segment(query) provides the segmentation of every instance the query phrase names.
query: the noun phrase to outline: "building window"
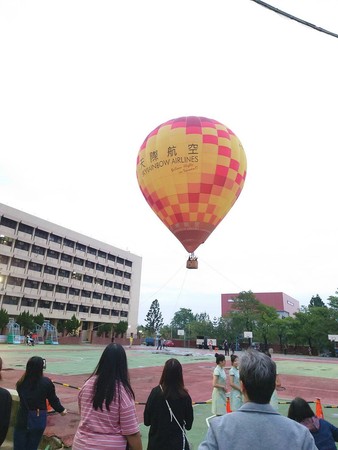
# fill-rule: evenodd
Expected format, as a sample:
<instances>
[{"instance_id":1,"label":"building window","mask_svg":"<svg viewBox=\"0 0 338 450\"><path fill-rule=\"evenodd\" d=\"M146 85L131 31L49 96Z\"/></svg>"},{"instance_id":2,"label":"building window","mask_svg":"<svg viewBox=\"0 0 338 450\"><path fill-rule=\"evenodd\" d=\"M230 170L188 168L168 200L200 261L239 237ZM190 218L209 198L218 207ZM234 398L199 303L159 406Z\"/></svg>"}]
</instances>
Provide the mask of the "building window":
<instances>
[{"instance_id":1,"label":"building window","mask_svg":"<svg viewBox=\"0 0 338 450\"><path fill-rule=\"evenodd\" d=\"M80 258L76 257L74 257L74 264L78 265L82 267L83 267L84 264L84 260Z\"/></svg>"},{"instance_id":2,"label":"building window","mask_svg":"<svg viewBox=\"0 0 338 450\"><path fill-rule=\"evenodd\" d=\"M75 288L71 288L73 287L69 288L69 295L75 296L79 296L80 292L80 290Z\"/></svg>"},{"instance_id":3,"label":"building window","mask_svg":"<svg viewBox=\"0 0 338 450\"><path fill-rule=\"evenodd\" d=\"M53 303L53 310L64 310L65 304L66 303L61 303L56 301L54 302Z\"/></svg>"},{"instance_id":4,"label":"building window","mask_svg":"<svg viewBox=\"0 0 338 450\"><path fill-rule=\"evenodd\" d=\"M72 261L72 257L70 255L63 253L61 255L61 261L68 262L66 263L71 263Z\"/></svg>"},{"instance_id":5,"label":"building window","mask_svg":"<svg viewBox=\"0 0 338 450\"><path fill-rule=\"evenodd\" d=\"M108 287L112 288L113 286L113 282L108 280L105 280L104 284L107 288Z\"/></svg>"},{"instance_id":6,"label":"building window","mask_svg":"<svg viewBox=\"0 0 338 450\"><path fill-rule=\"evenodd\" d=\"M112 316L119 316L119 311L113 309L111 313Z\"/></svg>"},{"instance_id":7,"label":"building window","mask_svg":"<svg viewBox=\"0 0 338 450\"><path fill-rule=\"evenodd\" d=\"M123 276L123 272L120 270L116 269L115 271L115 275L121 277Z\"/></svg>"},{"instance_id":8,"label":"building window","mask_svg":"<svg viewBox=\"0 0 338 450\"><path fill-rule=\"evenodd\" d=\"M40 272L42 272L42 267L44 267L40 264L33 262L29 262L28 269L34 271L42 273Z\"/></svg>"},{"instance_id":9,"label":"building window","mask_svg":"<svg viewBox=\"0 0 338 450\"><path fill-rule=\"evenodd\" d=\"M70 276L70 271L63 269L59 269L58 275L60 276L58 277L69 278Z\"/></svg>"},{"instance_id":10,"label":"building window","mask_svg":"<svg viewBox=\"0 0 338 450\"><path fill-rule=\"evenodd\" d=\"M87 283L92 283L93 281L93 277L88 275L84 275L83 277L83 281Z\"/></svg>"},{"instance_id":11,"label":"building window","mask_svg":"<svg viewBox=\"0 0 338 450\"><path fill-rule=\"evenodd\" d=\"M121 317L128 317L128 312L126 311L121 311L120 314Z\"/></svg>"},{"instance_id":12,"label":"building window","mask_svg":"<svg viewBox=\"0 0 338 450\"><path fill-rule=\"evenodd\" d=\"M112 299L112 296L107 294L103 294L103 300L105 301L109 301L109 303Z\"/></svg>"},{"instance_id":13,"label":"building window","mask_svg":"<svg viewBox=\"0 0 338 450\"><path fill-rule=\"evenodd\" d=\"M83 276L79 273L75 271L73 271L72 274L72 279L79 281L81 281L82 277Z\"/></svg>"},{"instance_id":14,"label":"building window","mask_svg":"<svg viewBox=\"0 0 338 450\"><path fill-rule=\"evenodd\" d=\"M79 312L86 313L90 312L89 311L89 306L80 305Z\"/></svg>"},{"instance_id":15,"label":"building window","mask_svg":"<svg viewBox=\"0 0 338 450\"><path fill-rule=\"evenodd\" d=\"M124 259L120 257L117 257L117 263L124 265Z\"/></svg>"},{"instance_id":16,"label":"building window","mask_svg":"<svg viewBox=\"0 0 338 450\"><path fill-rule=\"evenodd\" d=\"M69 239L65 238L64 239L64 246L70 247L70 248L74 249L75 242Z\"/></svg>"},{"instance_id":17,"label":"building window","mask_svg":"<svg viewBox=\"0 0 338 450\"><path fill-rule=\"evenodd\" d=\"M25 281L25 288L36 289L40 288L39 287L39 282L34 280L30 280L28 279L26 280Z\"/></svg>"},{"instance_id":18,"label":"building window","mask_svg":"<svg viewBox=\"0 0 338 450\"><path fill-rule=\"evenodd\" d=\"M13 257L11 264L12 268L13 267L25 268L27 263L26 261L20 259L14 258Z\"/></svg>"},{"instance_id":19,"label":"building window","mask_svg":"<svg viewBox=\"0 0 338 450\"><path fill-rule=\"evenodd\" d=\"M99 271L104 272L105 268L106 267L100 264L96 264L96 270Z\"/></svg>"},{"instance_id":20,"label":"building window","mask_svg":"<svg viewBox=\"0 0 338 450\"><path fill-rule=\"evenodd\" d=\"M38 229L36 229L35 232L35 237L41 238L47 240L48 238L48 232Z\"/></svg>"},{"instance_id":21,"label":"building window","mask_svg":"<svg viewBox=\"0 0 338 450\"><path fill-rule=\"evenodd\" d=\"M103 286L104 282L104 280L99 278L95 278L95 283L99 285Z\"/></svg>"},{"instance_id":22,"label":"building window","mask_svg":"<svg viewBox=\"0 0 338 450\"><path fill-rule=\"evenodd\" d=\"M127 272L124 272L124 277L127 279L131 279L131 274Z\"/></svg>"},{"instance_id":23,"label":"building window","mask_svg":"<svg viewBox=\"0 0 338 450\"><path fill-rule=\"evenodd\" d=\"M16 240L15 244L15 248L20 250L27 251L28 253L30 246L30 244L19 240Z\"/></svg>"},{"instance_id":24,"label":"building window","mask_svg":"<svg viewBox=\"0 0 338 450\"><path fill-rule=\"evenodd\" d=\"M23 286L22 285L23 279L21 278L16 277L8 276L7 280L7 284L9 285L13 285L19 287Z\"/></svg>"},{"instance_id":25,"label":"building window","mask_svg":"<svg viewBox=\"0 0 338 450\"><path fill-rule=\"evenodd\" d=\"M9 258L9 257L4 255L0 255L0 263L6 265L8 264Z\"/></svg>"},{"instance_id":26,"label":"building window","mask_svg":"<svg viewBox=\"0 0 338 450\"><path fill-rule=\"evenodd\" d=\"M0 238L0 244L11 247L13 242L13 239L3 235L1 235Z\"/></svg>"},{"instance_id":27,"label":"building window","mask_svg":"<svg viewBox=\"0 0 338 450\"><path fill-rule=\"evenodd\" d=\"M102 296L102 294L100 293L94 292L93 295L93 299L97 300L101 300Z\"/></svg>"},{"instance_id":28,"label":"building window","mask_svg":"<svg viewBox=\"0 0 338 450\"><path fill-rule=\"evenodd\" d=\"M130 290L130 286L129 285L125 285L124 283L123 288L123 290L127 292L131 291Z\"/></svg>"},{"instance_id":29,"label":"building window","mask_svg":"<svg viewBox=\"0 0 338 450\"><path fill-rule=\"evenodd\" d=\"M81 296L86 298L90 298L91 296L91 292L86 290L82 290L81 292Z\"/></svg>"},{"instance_id":30,"label":"building window","mask_svg":"<svg viewBox=\"0 0 338 450\"><path fill-rule=\"evenodd\" d=\"M49 291L50 292L54 290L54 284L48 283L43 282L41 285L41 290Z\"/></svg>"},{"instance_id":31,"label":"building window","mask_svg":"<svg viewBox=\"0 0 338 450\"><path fill-rule=\"evenodd\" d=\"M122 289L122 285L120 283L114 282L114 288L118 289Z\"/></svg>"},{"instance_id":32,"label":"building window","mask_svg":"<svg viewBox=\"0 0 338 450\"><path fill-rule=\"evenodd\" d=\"M87 249L87 253L93 255L97 256L95 255L97 255L97 250L93 248L88 246Z\"/></svg>"},{"instance_id":33,"label":"building window","mask_svg":"<svg viewBox=\"0 0 338 450\"><path fill-rule=\"evenodd\" d=\"M109 254L108 255L108 260L111 261L115 262L116 260L116 259L115 255Z\"/></svg>"},{"instance_id":34,"label":"building window","mask_svg":"<svg viewBox=\"0 0 338 450\"><path fill-rule=\"evenodd\" d=\"M109 274L114 274L114 269L110 267L106 267L106 273Z\"/></svg>"},{"instance_id":35,"label":"building window","mask_svg":"<svg viewBox=\"0 0 338 450\"><path fill-rule=\"evenodd\" d=\"M122 298L122 303L125 304L129 304L129 299L127 298Z\"/></svg>"},{"instance_id":36,"label":"building window","mask_svg":"<svg viewBox=\"0 0 338 450\"><path fill-rule=\"evenodd\" d=\"M56 275L57 271L57 268L49 266L45 266L44 268L44 272L45 274Z\"/></svg>"},{"instance_id":37,"label":"building window","mask_svg":"<svg viewBox=\"0 0 338 450\"><path fill-rule=\"evenodd\" d=\"M42 255L44 256L46 252L46 249L40 246L36 245L33 244L32 247L32 253L34 253L38 255Z\"/></svg>"},{"instance_id":38,"label":"building window","mask_svg":"<svg viewBox=\"0 0 338 450\"><path fill-rule=\"evenodd\" d=\"M18 305L19 301L19 299L18 297L5 295L3 299L3 304L14 305Z\"/></svg>"},{"instance_id":39,"label":"building window","mask_svg":"<svg viewBox=\"0 0 338 450\"><path fill-rule=\"evenodd\" d=\"M99 314L100 312L100 308L95 307L91 307L91 313L94 314Z\"/></svg>"},{"instance_id":40,"label":"building window","mask_svg":"<svg viewBox=\"0 0 338 450\"><path fill-rule=\"evenodd\" d=\"M98 250L98 256L102 258L106 259L107 255L107 253L100 250Z\"/></svg>"},{"instance_id":41,"label":"building window","mask_svg":"<svg viewBox=\"0 0 338 450\"><path fill-rule=\"evenodd\" d=\"M125 261L125 265L129 267L132 267L132 261L126 260Z\"/></svg>"},{"instance_id":42,"label":"building window","mask_svg":"<svg viewBox=\"0 0 338 450\"><path fill-rule=\"evenodd\" d=\"M113 297L113 301L119 303L120 303L121 299L121 297L114 295Z\"/></svg>"},{"instance_id":43,"label":"building window","mask_svg":"<svg viewBox=\"0 0 338 450\"><path fill-rule=\"evenodd\" d=\"M48 249L47 252L47 257L53 258L54 259L58 259L60 255L60 253L51 249Z\"/></svg>"},{"instance_id":44,"label":"building window","mask_svg":"<svg viewBox=\"0 0 338 450\"><path fill-rule=\"evenodd\" d=\"M77 311L77 305L76 305L69 303L68 302L66 309L68 311Z\"/></svg>"},{"instance_id":45,"label":"building window","mask_svg":"<svg viewBox=\"0 0 338 450\"><path fill-rule=\"evenodd\" d=\"M34 231L33 227L30 226L23 223L19 223L19 227L18 230L27 234L33 235L33 231Z\"/></svg>"},{"instance_id":46,"label":"building window","mask_svg":"<svg viewBox=\"0 0 338 450\"><path fill-rule=\"evenodd\" d=\"M65 294L67 293L67 287L59 285L57 285L56 288L56 293Z\"/></svg>"},{"instance_id":47,"label":"building window","mask_svg":"<svg viewBox=\"0 0 338 450\"><path fill-rule=\"evenodd\" d=\"M102 308L102 315L109 315L110 314L110 310L108 309Z\"/></svg>"},{"instance_id":48,"label":"building window","mask_svg":"<svg viewBox=\"0 0 338 450\"><path fill-rule=\"evenodd\" d=\"M50 241L61 245L62 243L62 237L59 236L52 233L50 235Z\"/></svg>"},{"instance_id":49,"label":"building window","mask_svg":"<svg viewBox=\"0 0 338 450\"><path fill-rule=\"evenodd\" d=\"M1 225L6 226L4 227L10 228L15 230L17 226L17 222L6 217L2 216L1 219Z\"/></svg>"},{"instance_id":50,"label":"building window","mask_svg":"<svg viewBox=\"0 0 338 450\"><path fill-rule=\"evenodd\" d=\"M86 261L85 262L85 267L89 268L90 269L94 269L95 265L94 263L88 260Z\"/></svg>"},{"instance_id":51,"label":"building window","mask_svg":"<svg viewBox=\"0 0 338 450\"><path fill-rule=\"evenodd\" d=\"M21 301L21 306L28 307L35 307L36 300L34 299L23 297Z\"/></svg>"},{"instance_id":52,"label":"building window","mask_svg":"<svg viewBox=\"0 0 338 450\"><path fill-rule=\"evenodd\" d=\"M86 246L80 243L76 243L76 250L83 251L81 252L86 252Z\"/></svg>"},{"instance_id":53,"label":"building window","mask_svg":"<svg viewBox=\"0 0 338 450\"><path fill-rule=\"evenodd\" d=\"M50 307L50 302L45 300L39 300L38 303L38 307L41 308L49 309Z\"/></svg>"}]
</instances>

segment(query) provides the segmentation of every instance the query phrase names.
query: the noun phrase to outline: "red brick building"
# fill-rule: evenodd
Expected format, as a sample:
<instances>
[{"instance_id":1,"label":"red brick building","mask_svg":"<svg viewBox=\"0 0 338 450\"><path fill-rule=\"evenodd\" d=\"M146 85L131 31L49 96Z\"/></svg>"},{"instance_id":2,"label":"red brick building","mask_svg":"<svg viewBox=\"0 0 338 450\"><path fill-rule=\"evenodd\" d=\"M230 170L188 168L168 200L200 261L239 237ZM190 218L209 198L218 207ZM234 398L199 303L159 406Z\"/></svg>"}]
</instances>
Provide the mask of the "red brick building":
<instances>
[{"instance_id":1,"label":"red brick building","mask_svg":"<svg viewBox=\"0 0 338 450\"><path fill-rule=\"evenodd\" d=\"M280 317L285 317L292 316L300 310L299 301L291 297L284 293L280 292L268 292L266 293L253 293L257 300L266 305L275 308ZM222 316L225 315L232 310L232 300L238 296L238 293L230 293L228 294L221 294L221 310Z\"/></svg>"}]
</instances>

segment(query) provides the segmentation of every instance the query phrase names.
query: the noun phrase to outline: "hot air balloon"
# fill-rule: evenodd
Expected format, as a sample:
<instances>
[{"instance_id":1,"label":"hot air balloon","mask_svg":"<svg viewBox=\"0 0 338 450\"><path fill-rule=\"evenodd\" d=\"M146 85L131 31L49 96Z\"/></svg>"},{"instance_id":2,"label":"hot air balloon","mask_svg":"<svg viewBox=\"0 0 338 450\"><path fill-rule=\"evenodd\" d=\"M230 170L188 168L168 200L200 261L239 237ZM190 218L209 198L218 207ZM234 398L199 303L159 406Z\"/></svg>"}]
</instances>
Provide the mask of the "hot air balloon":
<instances>
[{"instance_id":1,"label":"hot air balloon","mask_svg":"<svg viewBox=\"0 0 338 450\"><path fill-rule=\"evenodd\" d=\"M245 153L240 141L232 131L218 121L202 117L188 116L170 120L158 126L145 139L139 151L137 159L137 179L142 193L148 204L159 218L176 237L190 254L187 264L187 268L197 268L197 259L193 253L205 241L229 211L241 193L246 176L247 165Z\"/></svg>"}]
</instances>

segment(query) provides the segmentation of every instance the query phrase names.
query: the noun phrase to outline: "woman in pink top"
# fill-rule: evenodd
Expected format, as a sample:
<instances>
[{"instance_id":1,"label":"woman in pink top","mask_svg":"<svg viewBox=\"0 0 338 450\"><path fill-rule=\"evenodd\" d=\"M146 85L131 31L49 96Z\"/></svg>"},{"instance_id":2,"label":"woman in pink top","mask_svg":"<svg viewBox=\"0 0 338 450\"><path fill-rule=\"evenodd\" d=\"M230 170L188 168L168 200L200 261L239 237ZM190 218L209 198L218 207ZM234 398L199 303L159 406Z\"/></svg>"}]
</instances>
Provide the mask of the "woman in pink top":
<instances>
[{"instance_id":1,"label":"woman in pink top","mask_svg":"<svg viewBox=\"0 0 338 450\"><path fill-rule=\"evenodd\" d=\"M130 384L125 350L121 345L112 343L108 345L105 349L94 372L81 389L79 395L80 424L75 435L72 447L73 450L125 450L128 443L130 450L142 450L142 445L136 413L134 393Z\"/></svg>"}]
</instances>

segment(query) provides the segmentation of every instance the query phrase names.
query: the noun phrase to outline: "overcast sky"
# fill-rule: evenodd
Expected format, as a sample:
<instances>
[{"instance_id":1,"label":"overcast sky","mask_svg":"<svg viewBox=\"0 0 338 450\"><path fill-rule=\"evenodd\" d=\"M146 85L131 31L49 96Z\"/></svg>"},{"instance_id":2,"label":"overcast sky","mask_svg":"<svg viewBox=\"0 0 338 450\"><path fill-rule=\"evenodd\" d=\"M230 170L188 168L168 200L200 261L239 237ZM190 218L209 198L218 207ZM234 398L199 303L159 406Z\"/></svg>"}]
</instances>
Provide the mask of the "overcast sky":
<instances>
[{"instance_id":1,"label":"overcast sky","mask_svg":"<svg viewBox=\"0 0 338 450\"><path fill-rule=\"evenodd\" d=\"M207 312L213 317L221 315L221 293L250 290L254 292L283 291L306 305L316 293L325 301L337 288L337 218L337 170L338 40L280 16L248 0L105 1L67 0L0 0L0 172L1 202L60 225L140 255L143 259L139 323L143 321L152 301L157 297L166 324L180 307L191 308L194 313ZM136 178L136 157L143 140L159 124L182 115L198 115L215 119L232 129L242 142L248 161L247 179L241 195L231 211L196 253L199 258L199 270L185 269L187 252L153 213L140 192ZM338 34L338 0L270 0L272 5Z\"/></svg>"}]
</instances>

